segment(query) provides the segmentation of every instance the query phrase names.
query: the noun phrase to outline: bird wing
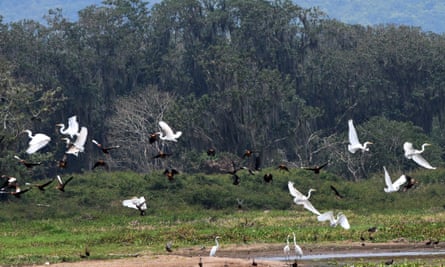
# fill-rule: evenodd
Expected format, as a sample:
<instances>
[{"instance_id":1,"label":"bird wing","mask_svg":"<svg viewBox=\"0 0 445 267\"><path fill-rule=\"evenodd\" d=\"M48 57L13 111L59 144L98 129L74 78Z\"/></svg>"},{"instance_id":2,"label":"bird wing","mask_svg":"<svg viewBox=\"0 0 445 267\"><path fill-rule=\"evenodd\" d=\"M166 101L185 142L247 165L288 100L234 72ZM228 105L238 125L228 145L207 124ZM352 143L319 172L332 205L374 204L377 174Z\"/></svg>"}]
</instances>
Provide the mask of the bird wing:
<instances>
[{"instance_id":1,"label":"bird wing","mask_svg":"<svg viewBox=\"0 0 445 267\"><path fill-rule=\"evenodd\" d=\"M342 213L341 212L338 216L337 223L342 227L347 230L348 229L350 229L350 225L346 216Z\"/></svg>"},{"instance_id":2,"label":"bird wing","mask_svg":"<svg viewBox=\"0 0 445 267\"><path fill-rule=\"evenodd\" d=\"M81 127L80 132L76 134L77 136L76 141L75 139L74 146L78 147L81 153L82 152L84 148L84 146L87 140L88 130L86 127Z\"/></svg>"},{"instance_id":3,"label":"bird wing","mask_svg":"<svg viewBox=\"0 0 445 267\"><path fill-rule=\"evenodd\" d=\"M27 150L25 151L29 154L33 154L34 153L45 146L50 142L51 138L48 136L44 134L38 133L40 134L36 134L29 142L29 146Z\"/></svg>"},{"instance_id":4,"label":"bird wing","mask_svg":"<svg viewBox=\"0 0 445 267\"><path fill-rule=\"evenodd\" d=\"M306 199L304 200L295 200L294 198L294 202L299 205L303 205L305 209L306 209L317 215L320 215L320 212L314 207L310 201Z\"/></svg>"},{"instance_id":5,"label":"bird wing","mask_svg":"<svg viewBox=\"0 0 445 267\"><path fill-rule=\"evenodd\" d=\"M431 166L429 162L424 159L420 154L412 154L411 156L412 160L416 162L419 165L425 168L430 169L436 169L436 167Z\"/></svg>"},{"instance_id":6,"label":"bird wing","mask_svg":"<svg viewBox=\"0 0 445 267\"><path fill-rule=\"evenodd\" d=\"M122 201L122 205L126 207L137 209L137 207L135 203L134 204L134 199L127 199L129 200L124 200Z\"/></svg>"},{"instance_id":7,"label":"bird wing","mask_svg":"<svg viewBox=\"0 0 445 267\"><path fill-rule=\"evenodd\" d=\"M401 175L392 185L393 186L395 190L399 190L400 186L406 183L407 181L407 179L405 175Z\"/></svg>"},{"instance_id":8,"label":"bird wing","mask_svg":"<svg viewBox=\"0 0 445 267\"><path fill-rule=\"evenodd\" d=\"M163 121L159 121L159 125L164 133L166 135L164 136L170 137L174 136L174 134L171 128L167 123Z\"/></svg>"},{"instance_id":9,"label":"bird wing","mask_svg":"<svg viewBox=\"0 0 445 267\"><path fill-rule=\"evenodd\" d=\"M59 184L62 185L63 183L63 181L61 177L59 176L61 175L57 175L57 179Z\"/></svg>"},{"instance_id":10,"label":"bird wing","mask_svg":"<svg viewBox=\"0 0 445 267\"><path fill-rule=\"evenodd\" d=\"M332 185L330 185L331 190L335 192L334 193L338 196L340 196L340 194L336 188Z\"/></svg>"},{"instance_id":11,"label":"bird wing","mask_svg":"<svg viewBox=\"0 0 445 267\"><path fill-rule=\"evenodd\" d=\"M321 222L326 221L330 221L331 223L334 219L333 213L332 211L328 211L324 213L317 216L317 220Z\"/></svg>"},{"instance_id":12,"label":"bird wing","mask_svg":"<svg viewBox=\"0 0 445 267\"><path fill-rule=\"evenodd\" d=\"M414 152L413 144L409 142L406 142L403 144L404 154L406 158L411 159Z\"/></svg>"},{"instance_id":13,"label":"bird wing","mask_svg":"<svg viewBox=\"0 0 445 267\"><path fill-rule=\"evenodd\" d=\"M385 166L383 166L384 171L385 183L387 187L388 188L384 188L388 190L387 191L393 190L394 189L393 186L391 179L387 170Z\"/></svg>"},{"instance_id":14,"label":"bird wing","mask_svg":"<svg viewBox=\"0 0 445 267\"><path fill-rule=\"evenodd\" d=\"M306 197L301 193L294 187L294 183L290 181L288 183L288 188L291 195L295 198L294 201L297 200L303 199Z\"/></svg>"},{"instance_id":15,"label":"bird wing","mask_svg":"<svg viewBox=\"0 0 445 267\"><path fill-rule=\"evenodd\" d=\"M356 130L353 124L353 120L348 120L349 132L348 131L349 141L352 146L359 145L361 145L360 144Z\"/></svg>"}]
</instances>

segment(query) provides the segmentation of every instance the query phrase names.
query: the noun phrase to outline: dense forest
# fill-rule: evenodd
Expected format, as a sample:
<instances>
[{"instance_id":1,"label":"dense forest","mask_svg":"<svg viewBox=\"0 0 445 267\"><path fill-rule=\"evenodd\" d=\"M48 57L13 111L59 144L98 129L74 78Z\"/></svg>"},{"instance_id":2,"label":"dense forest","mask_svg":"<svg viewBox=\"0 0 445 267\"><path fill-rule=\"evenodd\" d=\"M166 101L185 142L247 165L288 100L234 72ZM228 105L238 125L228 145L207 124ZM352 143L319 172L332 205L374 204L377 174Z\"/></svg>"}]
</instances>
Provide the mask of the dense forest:
<instances>
[{"instance_id":1,"label":"dense forest","mask_svg":"<svg viewBox=\"0 0 445 267\"><path fill-rule=\"evenodd\" d=\"M207 148L212 147L229 158L240 157L246 148L257 150L263 167L275 166L282 162L296 167L319 164L329 161L329 170L351 180L366 179L372 172L382 172L383 164L392 169L407 170L416 166L403 157L402 143L409 140L419 147L426 142L433 144L427 152L430 163L440 167L443 157L445 114L445 36L423 31L417 27L386 25L372 27L346 24L333 20L316 8L303 8L287 0L165 0L149 9L143 0L105 0L101 6L91 6L79 11L79 21L72 22L63 17L61 10L48 10L46 26L31 20L8 23L0 22L0 145L1 151L0 170L5 173L24 172L12 157L16 155L42 161L56 161L64 152L65 146L55 125L76 114L82 126L88 127L89 138L122 146L110 155L111 169L143 172L173 166L188 172L203 171ZM178 142L164 146L147 142L151 133L159 130L158 120L165 120L176 130L184 131ZM347 119L353 119L361 140L374 142L369 153L350 154L347 150ZM50 146L30 156L23 153L29 140L23 129L46 133L53 137ZM87 142L86 152L71 162L70 171L77 172L89 169L99 155L92 142ZM172 151L173 156L166 161L151 158L160 148ZM49 163L35 173L37 178L53 167Z\"/></svg>"}]
</instances>

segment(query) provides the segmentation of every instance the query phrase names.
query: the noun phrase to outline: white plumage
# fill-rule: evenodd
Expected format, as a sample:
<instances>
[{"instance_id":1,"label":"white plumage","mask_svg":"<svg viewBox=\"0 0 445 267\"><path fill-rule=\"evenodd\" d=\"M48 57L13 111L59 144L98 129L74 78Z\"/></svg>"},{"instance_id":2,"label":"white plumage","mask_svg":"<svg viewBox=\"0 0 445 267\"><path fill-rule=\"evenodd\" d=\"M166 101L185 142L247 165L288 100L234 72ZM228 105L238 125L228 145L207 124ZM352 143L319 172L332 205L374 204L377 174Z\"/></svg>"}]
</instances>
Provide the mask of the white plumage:
<instances>
[{"instance_id":1,"label":"white plumage","mask_svg":"<svg viewBox=\"0 0 445 267\"><path fill-rule=\"evenodd\" d=\"M44 134L40 133L38 133L33 136L31 131L30 130L26 130L23 132L27 132L29 137L31 139L28 144L28 147L25 153L32 154L39 150L45 146L50 142L51 138L48 136Z\"/></svg>"},{"instance_id":2,"label":"white plumage","mask_svg":"<svg viewBox=\"0 0 445 267\"><path fill-rule=\"evenodd\" d=\"M68 119L68 128L65 129L65 125L63 123L57 124L55 125L61 127L60 132L60 133L64 135L68 135L72 138L78 133L79 129L79 124L77 121L77 116L73 116Z\"/></svg>"},{"instance_id":3,"label":"white plumage","mask_svg":"<svg viewBox=\"0 0 445 267\"><path fill-rule=\"evenodd\" d=\"M404 151L404 155L407 159L411 159L419 165L425 168L430 169L436 169L436 167L431 166L429 162L424 159L420 154L424 152L425 146L429 146L431 144L425 143L423 144L421 150L418 150L413 148L413 144L409 142L405 142L403 146Z\"/></svg>"},{"instance_id":4,"label":"white plumage","mask_svg":"<svg viewBox=\"0 0 445 267\"><path fill-rule=\"evenodd\" d=\"M177 142L177 140L182 134L182 132L180 131L176 131L178 132L174 133L170 126L165 122L164 121L160 121L159 124L162 130L162 132L159 132L159 138L162 140L172 141Z\"/></svg>"},{"instance_id":5,"label":"white plumage","mask_svg":"<svg viewBox=\"0 0 445 267\"><path fill-rule=\"evenodd\" d=\"M290 255L289 239L290 236L288 234L286 241L286 245L283 249L284 255L285 253L286 260L288 260Z\"/></svg>"},{"instance_id":6,"label":"white plumage","mask_svg":"<svg viewBox=\"0 0 445 267\"><path fill-rule=\"evenodd\" d=\"M218 235L216 238L215 236L215 241L216 245L211 248L209 256L213 257L214 255L215 257L216 252L219 247L219 244L218 239L220 238Z\"/></svg>"},{"instance_id":7,"label":"white plumage","mask_svg":"<svg viewBox=\"0 0 445 267\"><path fill-rule=\"evenodd\" d=\"M123 206L131 208L136 209L143 211L147 210L147 208L146 201L144 196L140 197L134 197L130 199L126 200L123 200L122 203Z\"/></svg>"},{"instance_id":8,"label":"white plumage","mask_svg":"<svg viewBox=\"0 0 445 267\"><path fill-rule=\"evenodd\" d=\"M303 205L305 209L306 209L317 215L320 215L320 212L313 206L309 200L312 191L317 191L314 189L310 189L307 196L305 196L296 189L293 182L289 181L288 184L288 188L290 193L294 198L293 200L295 204L299 205Z\"/></svg>"},{"instance_id":9,"label":"white plumage","mask_svg":"<svg viewBox=\"0 0 445 267\"><path fill-rule=\"evenodd\" d=\"M294 232L291 234L293 234L294 250L295 248L296 257L301 259L302 255L303 257L303 252L301 247L296 243L296 236Z\"/></svg>"},{"instance_id":10,"label":"white plumage","mask_svg":"<svg viewBox=\"0 0 445 267\"><path fill-rule=\"evenodd\" d=\"M76 156L78 156L78 153L84 151L84 146L86 142L88 133L88 129L85 127L81 127L80 132L76 134L77 137L75 141L71 144L70 143L68 150L64 153L68 154L72 154Z\"/></svg>"},{"instance_id":11,"label":"white plumage","mask_svg":"<svg viewBox=\"0 0 445 267\"><path fill-rule=\"evenodd\" d=\"M329 211L322 214L317 217L318 221L322 221L321 222L329 220L332 227L337 227L335 226L339 225L345 229L350 229L350 225L348 221L346 216L341 212L340 211L337 215L337 217L334 217L333 211Z\"/></svg>"},{"instance_id":12,"label":"white plumage","mask_svg":"<svg viewBox=\"0 0 445 267\"><path fill-rule=\"evenodd\" d=\"M357 133L352 120L348 120L348 126L349 130L348 134L349 140L348 150L352 153L354 153L358 150L367 151L369 151L369 148L366 146L373 143L368 141L367 141L362 145L359 140L358 137Z\"/></svg>"},{"instance_id":13,"label":"white plumage","mask_svg":"<svg viewBox=\"0 0 445 267\"><path fill-rule=\"evenodd\" d=\"M391 178L385 166L383 166L385 179L386 186L384 189L384 191L388 193L395 192L399 191L401 185L402 185L407 182L406 176L405 175L401 175L394 183L391 181Z\"/></svg>"}]
</instances>

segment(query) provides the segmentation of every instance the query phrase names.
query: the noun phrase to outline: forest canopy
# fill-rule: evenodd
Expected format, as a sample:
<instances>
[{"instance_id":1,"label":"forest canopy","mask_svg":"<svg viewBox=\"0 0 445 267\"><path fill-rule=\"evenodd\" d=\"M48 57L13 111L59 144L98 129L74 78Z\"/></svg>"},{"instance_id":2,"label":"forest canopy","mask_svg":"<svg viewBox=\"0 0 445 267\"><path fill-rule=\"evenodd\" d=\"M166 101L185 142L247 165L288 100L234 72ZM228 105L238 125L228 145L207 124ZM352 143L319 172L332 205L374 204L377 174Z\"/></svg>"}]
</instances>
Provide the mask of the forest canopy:
<instances>
[{"instance_id":1,"label":"forest canopy","mask_svg":"<svg viewBox=\"0 0 445 267\"><path fill-rule=\"evenodd\" d=\"M4 159L24 150L26 138L20 131L30 128L55 134L55 123L66 122L71 115L77 115L82 125L88 126L90 137L110 142L119 142L123 149L113 154L114 168L145 172L160 166L155 163L146 163L158 148L146 144L148 133L158 130L157 121L163 119L185 134L174 147L176 156L170 161L185 171L200 171L199 162L209 147L235 155L241 155L246 148L260 150L263 167L272 166L280 162L301 166L321 163L327 161L336 163L332 170L348 179L361 179L373 172L381 172L381 165L412 167L403 158L402 143L408 140L418 146L425 142L433 144L428 157L433 165L439 165L443 161L445 98L445 36L423 31L417 27L389 25L371 26L349 25L332 19L316 8L303 8L287 0L165 0L149 9L146 2L139 0L105 0L102 5L88 7L79 11L79 21L73 22L63 17L61 10L48 10L46 26L31 20L6 23L0 22L0 84L1 110L0 145L2 149L1 171L15 169L14 163ZM373 140L372 152L375 157L365 167L361 163L367 155L347 155L347 120L352 118L363 140ZM84 154L72 171L81 171L83 166L92 164L92 154ZM53 145L54 154L63 153L64 145ZM92 151L93 144L88 141L86 149ZM44 153L35 157L50 157Z\"/></svg>"}]
</instances>

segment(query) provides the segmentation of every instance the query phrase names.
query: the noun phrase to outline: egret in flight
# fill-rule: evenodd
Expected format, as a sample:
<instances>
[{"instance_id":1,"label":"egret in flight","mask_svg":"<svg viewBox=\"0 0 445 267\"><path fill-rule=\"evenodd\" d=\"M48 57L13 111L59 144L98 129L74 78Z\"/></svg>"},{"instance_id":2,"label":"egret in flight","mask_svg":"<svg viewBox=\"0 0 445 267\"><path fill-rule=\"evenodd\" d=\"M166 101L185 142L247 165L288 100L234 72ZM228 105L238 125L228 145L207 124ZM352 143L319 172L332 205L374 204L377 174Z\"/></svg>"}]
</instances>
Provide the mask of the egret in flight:
<instances>
[{"instance_id":1,"label":"egret in flight","mask_svg":"<svg viewBox=\"0 0 445 267\"><path fill-rule=\"evenodd\" d=\"M51 138L45 134L39 133L32 135L32 131L28 130L23 131L27 133L28 133L28 137L31 138L31 139L28 144L28 148L25 153L32 154L36 152L45 146L50 142Z\"/></svg>"},{"instance_id":2,"label":"egret in flight","mask_svg":"<svg viewBox=\"0 0 445 267\"><path fill-rule=\"evenodd\" d=\"M139 198L138 197L134 197L130 199L126 200L123 200L122 203L123 206L139 210L141 216L145 215L145 212L147 209L146 201L144 196L143 196Z\"/></svg>"},{"instance_id":3,"label":"egret in flight","mask_svg":"<svg viewBox=\"0 0 445 267\"><path fill-rule=\"evenodd\" d=\"M367 151L369 151L369 148L366 146L374 143L367 141L362 145L359 140L358 137L356 130L353 124L353 120L348 120L349 132L348 134L349 138L349 142L348 149L351 153L355 153L358 150L362 150L362 152Z\"/></svg>"},{"instance_id":4,"label":"egret in flight","mask_svg":"<svg viewBox=\"0 0 445 267\"><path fill-rule=\"evenodd\" d=\"M423 153L426 146L430 146L430 144L426 143L425 143L421 146L422 150L418 150L413 148L413 144L409 142L405 142L403 146L404 151L404 155L407 159L411 159L419 165L425 168L430 169L436 169L436 167L432 167L420 154Z\"/></svg>"},{"instance_id":5,"label":"egret in flight","mask_svg":"<svg viewBox=\"0 0 445 267\"><path fill-rule=\"evenodd\" d=\"M317 215L320 215L320 212L310 203L309 199L312 191L317 191L314 189L309 189L307 196L306 196L301 193L294 187L294 183L290 181L288 183L288 188L290 193L294 198L293 200L295 204L299 205L303 205L305 209L306 209Z\"/></svg>"},{"instance_id":6,"label":"egret in flight","mask_svg":"<svg viewBox=\"0 0 445 267\"><path fill-rule=\"evenodd\" d=\"M178 132L174 133L170 126L165 122L163 121L159 121L159 126L161 127L162 131L163 132L159 132L159 138L162 140L172 141L177 142L177 140L182 134L182 132L180 131L176 131Z\"/></svg>"},{"instance_id":7,"label":"egret in flight","mask_svg":"<svg viewBox=\"0 0 445 267\"><path fill-rule=\"evenodd\" d=\"M84 146L87 140L88 130L86 127L81 127L80 132L76 134L77 136L76 140L74 142L70 144L68 150L64 153L68 154L72 154L76 156L78 156L78 153L84 151Z\"/></svg>"},{"instance_id":8,"label":"egret in flight","mask_svg":"<svg viewBox=\"0 0 445 267\"><path fill-rule=\"evenodd\" d=\"M384 191L388 193L395 192L399 191L401 185L405 184L407 181L407 179L405 175L401 175L394 183L391 181L391 178L385 166L383 166L384 171L385 181L387 187L384 188Z\"/></svg>"},{"instance_id":9,"label":"egret in flight","mask_svg":"<svg viewBox=\"0 0 445 267\"><path fill-rule=\"evenodd\" d=\"M218 239L221 237L217 236L216 235L215 240L216 245L212 247L209 255L210 256L212 257L215 256L216 252L219 247L219 244Z\"/></svg>"},{"instance_id":10,"label":"egret in flight","mask_svg":"<svg viewBox=\"0 0 445 267\"><path fill-rule=\"evenodd\" d=\"M77 116L73 116L68 119L68 128L65 129L65 125L62 123L56 124L56 126L61 127L60 129L60 133L64 135L68 135L72 138L78 133L79 129L79 124L77 121Z\"/></svg>"},{"instance_id":11,"label":"egret in flight","mask_svg":"<svg viewBox=\"0 0 445 267\"><path fill-rule=\"evenodd\" d=\"M335 226L339 225L345 229L350 229L350 225L348 221L346 216L341 212L338 213L336 217L334 216L333 211L329 211L322 214L317 217L318 221L322 222L325 221L329 220L332 227L337 227Z\"/></svg>"}]
</instances>

